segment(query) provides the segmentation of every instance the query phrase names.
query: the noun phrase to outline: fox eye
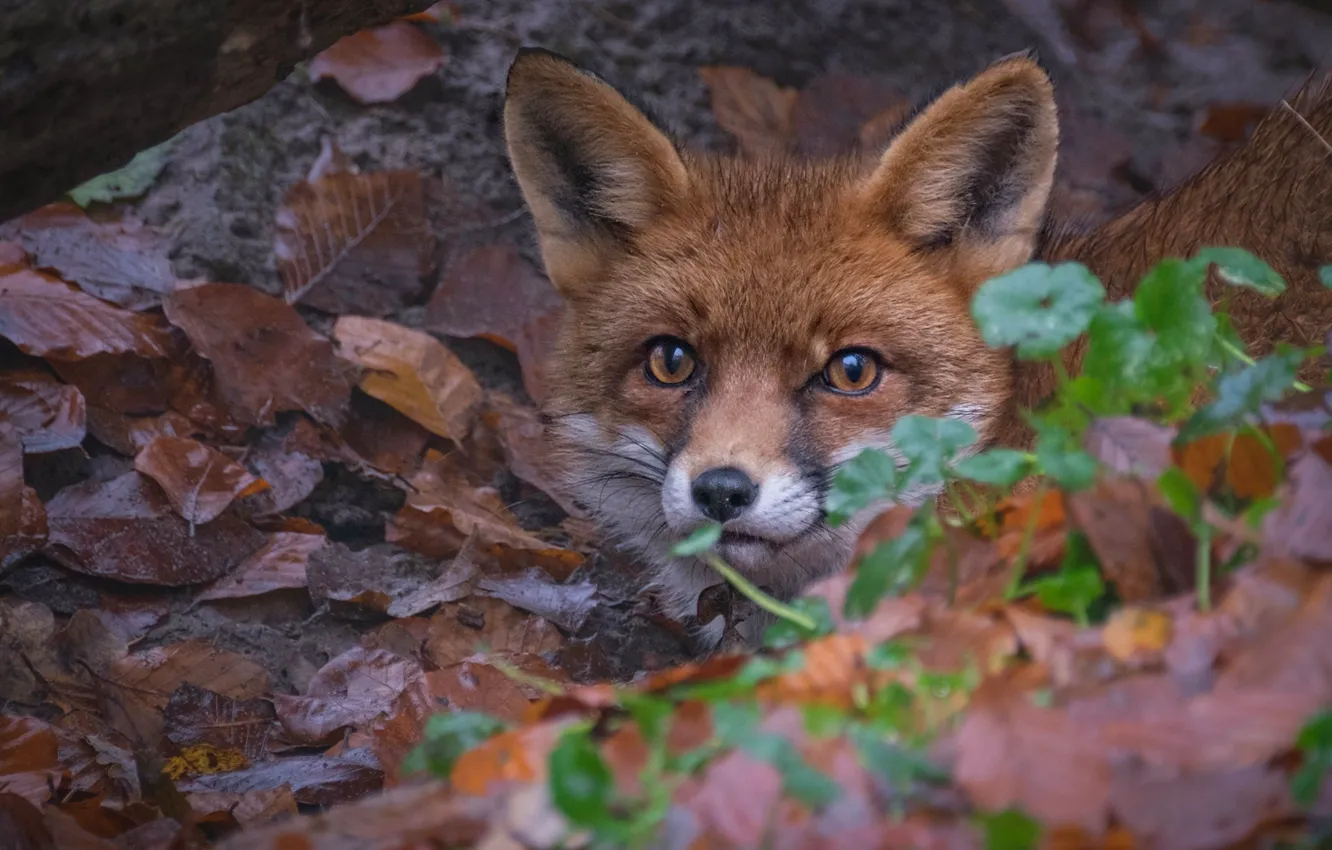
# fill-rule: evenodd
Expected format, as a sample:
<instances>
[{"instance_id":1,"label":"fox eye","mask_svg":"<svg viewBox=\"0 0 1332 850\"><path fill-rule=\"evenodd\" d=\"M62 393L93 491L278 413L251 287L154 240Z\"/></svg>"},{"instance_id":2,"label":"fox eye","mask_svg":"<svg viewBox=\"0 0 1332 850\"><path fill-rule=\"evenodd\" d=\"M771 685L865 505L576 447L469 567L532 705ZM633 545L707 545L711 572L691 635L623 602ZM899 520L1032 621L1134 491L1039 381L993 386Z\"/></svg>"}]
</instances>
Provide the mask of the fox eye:
<instances>
[{"instance_id":1,"label":"fox eye","mask_svg":"<svg viewBox=\"0 0 1332 850\"><path fill-rule=\"evenodd\" d=\"M688 381L695 374L697 363L696 358L691 348L681 340L669 337L661 337L650 343L645 372L651 382L665 386L678 386Z\"/></svg>"},{"instance_id":2,"label":"fox eye","mask_svg":"<svg viewBox=\"0 0 1332 850\"><path fill-rule=\"evenodd\" d=\"M859 395L867 393L876 387L880 379L882 369L878 357L871 352L863 349L845 349L834 353L824 368L822 377L825 385L837 393L849 395Z\"/></svg>"}]
</instances>

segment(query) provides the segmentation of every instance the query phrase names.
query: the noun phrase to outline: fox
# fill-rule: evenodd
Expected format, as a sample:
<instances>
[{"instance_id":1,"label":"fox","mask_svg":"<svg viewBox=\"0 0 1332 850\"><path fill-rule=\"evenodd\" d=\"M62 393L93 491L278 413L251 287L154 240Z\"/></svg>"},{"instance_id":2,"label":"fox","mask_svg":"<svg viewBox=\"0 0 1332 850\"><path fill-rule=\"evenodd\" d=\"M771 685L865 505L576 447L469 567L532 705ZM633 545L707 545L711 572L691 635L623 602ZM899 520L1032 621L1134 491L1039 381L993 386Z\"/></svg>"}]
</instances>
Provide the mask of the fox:
<instances>
[{"instance_id":1,"label":"fox","mask_svg":"<svg viewBox=\"0 0 1332 850\"><path fill-rule=\"evenodd\" d=\"M1061 223L1049 204L1058 159L1059 123L1051 79L1030 52L1003 57L924 104L878 149L822 160L775 154L756 158L687 149L598 75L542 48L523 48L509 67L502 121L510 164L534 223L544 271L567 303L550 368L542 419L571 495L588 510L602 534L635 555L664 615L691 623L701 592L722 580L702 559L672 556L672 545L706 523L722 524L716 553L755 584L783 599L848 566L858 535L883 505L871 505L836 527L829 523L824 501L838 469L867 448L891 450L890 429L906 413L960 419L980 435L975 447L1028 445L1032 437L1019 411L1035 406L1055 388L1053 369L986 346L968 310L979 285L1033 260L1081 262L1102 279L1112 300L1131 296L1134 284L1159 258L1187 255L1206 244L1244 247L1266 259L1290 284L1276 300L1242 292L1230 302L1235 328L1257 354L1283 338L1301 346L1319 343L1332 325L1332 294L1318 282L1318 269L1332 257L1332 76L1309 83L1258 126L1246 144L1176 187L1087 232ZM1086 339L1064 352L1066 368L1076 373ZM704 645L720 638L715 624L696 623ZM907 494L918 505L935 493Z\"/></svg>"}]
</instances>

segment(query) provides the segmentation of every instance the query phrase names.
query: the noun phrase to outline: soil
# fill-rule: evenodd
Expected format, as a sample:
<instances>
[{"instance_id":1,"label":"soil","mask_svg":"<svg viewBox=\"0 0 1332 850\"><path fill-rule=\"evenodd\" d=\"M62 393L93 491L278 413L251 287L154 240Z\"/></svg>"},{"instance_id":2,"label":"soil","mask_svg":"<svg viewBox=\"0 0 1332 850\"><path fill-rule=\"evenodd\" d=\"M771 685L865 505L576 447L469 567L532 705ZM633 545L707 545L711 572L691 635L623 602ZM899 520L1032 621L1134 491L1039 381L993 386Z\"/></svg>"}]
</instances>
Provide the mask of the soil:
<instances>
[{"instance_id":1,"label":"soil","mask_svg":"<svg viewBox=\"0 0 1332 850\"><path fill-rule=\"evenodd\" d=\"M921 99L1005 54L1035 48L1055 78L1071 144L1096 144L1112 132L1133 149L1129 182L1137 193L1159 188L1203 161L1196 131L1207 108L1218 103L1276 103L1317 66L1332 66L1332 16L1288 0L1144 0L1137 5L1157 47L1145 50L1139 33L1117 20L1053 40L1010 11L1051 5L1029 0L783 0L624 0L489 0L462 3L458 23L431 29L448 51L448 64L399 100L382 106L359 106L331 82L312 83L302 67L257 102L189 128L178 137L163 176L137 207L137 215L173 234L173 264L179 277L245 283L276 295L280 286L273 259L274 215L287 188L304 178L320 149L321 137L330 134L363 170L413 168L439 177L444 187L431 207L443 268L460 248L487 243L513 244L536 263L531 226L505 159L499 118L507 66L519 45L540 45L564 54L630 93L687 144L724 150L734 144L713 119L698 66L739 64L793 87L829 70L882 77L912 99ZM278 594L264 605L188 604L184 597L166 593L173 612L146 640L153 644L201 635L255 657L279 677L279 688L301 690L313 671L357 640L359 627L310 608L308 601ZM569 668L624 674L668 661L684 652L679 640L641 618L628 618L638 597L633 570L606 558L591 567L611 600L567 658ZM333 524L331 536L354 545L377 544L375 519L396 510L402 495L332 470L302 512ZM73 586L67 573L36 563L8 577L8 584L66 614L97 589ZM514 355L482 341L446 340L487 385L523 394ZM533 502L529 519L558 510L509 480L504 495ZM391 319L420 325L423 300ZM307 310L312 325L326 331L328 318ZM50 472L66 484L69 470Z\"/></svg>"}]
</instances>

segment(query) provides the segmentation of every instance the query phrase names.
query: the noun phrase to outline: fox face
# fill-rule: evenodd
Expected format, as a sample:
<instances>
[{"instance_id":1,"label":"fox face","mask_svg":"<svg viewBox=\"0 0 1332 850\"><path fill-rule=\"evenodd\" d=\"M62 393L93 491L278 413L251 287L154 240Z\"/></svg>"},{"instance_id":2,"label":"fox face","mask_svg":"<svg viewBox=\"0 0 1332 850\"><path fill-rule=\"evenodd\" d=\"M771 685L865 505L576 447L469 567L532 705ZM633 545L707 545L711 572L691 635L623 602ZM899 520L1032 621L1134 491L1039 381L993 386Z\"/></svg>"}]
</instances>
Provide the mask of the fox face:
<instances>
[{"instance_id":1,"label":"fox face","mask_svg":"<svg viewBox=\"0 0 1332 850\"><path fill-rule=\"evenodd\" d=\"M1000 439L1012 422L1012 356L985 347L967 309L977 285L1030 259L1042 221L1054 170L1058 131L1051 87L1045 73L1027 57L1009 58L941 96L903 128L886 150L834 161L744 160L683 151L609 85L550 53L525 50L511 68L505 110L506 139L516 176L534 216L547 273L568 303L546 405L552 443L561 456L573 493L613 535L651 564L669 614L691 614L699 591L719 580L704 563L670 557L670 547L705 522L723 523L719 554L753 581L785 596L846 564L859 531L878 505L834 529L823 511L827 491L839 467L869 446L890 449L889 430L906 413L955 417L973 424L984 442Z\"/></svg>"}]
</instances>

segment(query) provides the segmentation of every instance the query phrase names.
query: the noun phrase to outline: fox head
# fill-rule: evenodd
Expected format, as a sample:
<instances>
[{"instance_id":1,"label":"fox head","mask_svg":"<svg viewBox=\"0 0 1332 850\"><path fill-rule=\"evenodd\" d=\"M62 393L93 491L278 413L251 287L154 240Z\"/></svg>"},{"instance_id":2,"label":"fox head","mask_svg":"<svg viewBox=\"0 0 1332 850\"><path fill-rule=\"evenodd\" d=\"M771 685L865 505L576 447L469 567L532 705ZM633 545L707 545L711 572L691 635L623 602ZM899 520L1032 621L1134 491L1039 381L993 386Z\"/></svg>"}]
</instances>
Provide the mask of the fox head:
<instances>
[{"instance_id":1,"label":"fox head","mask_svg":"<svg viewBox=\"0 0 1332 850\"><path fill-rule=\"evenodd\" d=\"M886 149L832 161L752 160L696 153L679 147L606 82L552 54L530 49L519 54L509 73L504 119L511 165L533 215L548 276L569 304L546 403L551 435L567 464L570 486L605 528L658 568L657 581L673 614L690 614L698 591L718 581L707 566L668 554L672 545L705 522L723 522L720 554L755 582L783 595L844 566L870 512L834 529L825 521L824 498L838 467L868 447L889 448L889 430L905 413L955 417L973 424L983 442L996 440L1012 418L1013 359L985 346L969 315L969 300L979 284L1030 260L1040 231L1055 168L1058 128L1051 84L1042 69L1027 57L1007 58L941 95L902 128Z\"/></svg>"}]
</instances>

